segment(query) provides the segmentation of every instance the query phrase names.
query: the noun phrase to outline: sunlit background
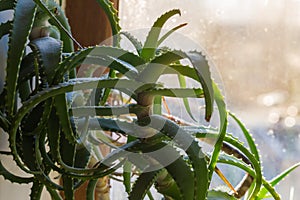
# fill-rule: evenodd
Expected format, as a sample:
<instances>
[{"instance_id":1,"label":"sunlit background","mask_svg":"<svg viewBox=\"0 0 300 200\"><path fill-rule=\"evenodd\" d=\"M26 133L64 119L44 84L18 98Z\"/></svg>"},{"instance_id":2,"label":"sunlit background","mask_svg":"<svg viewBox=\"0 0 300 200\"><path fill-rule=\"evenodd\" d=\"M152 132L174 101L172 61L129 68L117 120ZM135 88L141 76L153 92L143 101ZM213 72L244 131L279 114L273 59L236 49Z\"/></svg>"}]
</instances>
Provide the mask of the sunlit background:
<instances>
[{"instance_id":1,"label":"sunlit background","mask_svg":"<svg viewBox=\"0 0 300 200\"><path fill-rule=\"evenodd\" d=\"M178 31L188 37L201 46L209 57L220 74L229 109L242 119L255 137L262 155L264 174L268 180L285 169L299 161L300 141L299 111L300 107L300 90L298 86L300 79L300 0L294 0L246 0L242 1L236 0L219 1L215 0L170 0L159 1L149 0L145 1L137 0L122 0L120 6L120 15L122 28L129 31L141 28L149 28L157 17L170 9L179 8L182 13L182 17L173 17L166 26L170 28L186 21L188 25ZM296 191L300 191L300 170L298 169L281 183L277 188L283 199L300 199L300 194ZM238 135L236 127L232 121L229 130ZM234 180L234 175L228 173L229 179Z\"/></svg>"}]
</instances>

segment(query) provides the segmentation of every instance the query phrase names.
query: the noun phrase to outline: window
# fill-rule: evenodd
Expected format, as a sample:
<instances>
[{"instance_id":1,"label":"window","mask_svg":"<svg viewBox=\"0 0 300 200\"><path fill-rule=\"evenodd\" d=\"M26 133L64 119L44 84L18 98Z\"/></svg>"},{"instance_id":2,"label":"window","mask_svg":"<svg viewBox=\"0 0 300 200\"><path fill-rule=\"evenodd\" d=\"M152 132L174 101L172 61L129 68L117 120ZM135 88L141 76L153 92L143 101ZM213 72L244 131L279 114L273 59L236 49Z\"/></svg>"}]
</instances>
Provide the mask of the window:
<instances>
[{"instance_id":1,"label":"window","mask_svg":"<svg viewBox=\"0 0 300 200\"><path fill-rule=\"evenodd\" d=\"M239 1L235 0L221 1L214 0L210 1L181 1L177 0L159 1L150 0L146 1L125 0L120 2L120 9L121 25L124 30L130 30L142 28L149 28L157 17L170 9L179 8L182 13L182 17L175 17L168 22L169 28L187 21L187 26L178 31L184 35L190 38L205 50L214 66L220 73L229 109L240 116L255 137L261 151L264 168L264 175L269 179L289 166L299 161L299 151L300 133L299 128L300 90L298 86L300 82L300 1L296 0L281 1L277 0L273 1L266 0L262 1L257 0ZM300 190L300 171L298 170L286 179L284 183L277 187L284 199L299 199L300 195L294 192ZM231 121L230 131L234 133L234 125Z\"/></svg>"}]
</instances>

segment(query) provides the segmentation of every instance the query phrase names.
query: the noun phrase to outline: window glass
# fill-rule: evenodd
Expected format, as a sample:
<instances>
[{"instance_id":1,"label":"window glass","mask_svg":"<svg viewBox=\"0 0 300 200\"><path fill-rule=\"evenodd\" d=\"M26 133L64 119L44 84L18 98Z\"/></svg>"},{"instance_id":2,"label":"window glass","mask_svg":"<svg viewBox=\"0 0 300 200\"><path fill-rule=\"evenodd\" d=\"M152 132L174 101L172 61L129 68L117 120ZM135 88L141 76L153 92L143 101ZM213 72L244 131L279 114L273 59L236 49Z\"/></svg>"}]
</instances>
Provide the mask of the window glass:
<instances>
[{"instance_id":1,"label":"window glass","mask_svg":"<svg viewBox=\"0 0 300 200\"><path fill-rule=\"evenodd\" d=\"M170 28L181 23L188 22L187 26L177 31L193 40L205 51L214 67L219 71L222 78L223 89L229 109L238 115L254 135L261 151L264 169L264 175L269 179L293 164L299 161L300 143L300 128L299 124L300 100L300 89L299 85L300 81L300 0L263 0L246 0L242 1L236 0L219 1L215 0L192 0L165 0L161 1L147 0L122 0L120 6L121 25L124 30L130 30L150 27L158 16L171 9L180 8L182 17L173 17L165 26ZM300 169L296 171L277 187L284 199L300 199L300 194L295 192L300 190ZM230 131L235 132L234 122L230 122Z\"/></svg>"}]
</instances>

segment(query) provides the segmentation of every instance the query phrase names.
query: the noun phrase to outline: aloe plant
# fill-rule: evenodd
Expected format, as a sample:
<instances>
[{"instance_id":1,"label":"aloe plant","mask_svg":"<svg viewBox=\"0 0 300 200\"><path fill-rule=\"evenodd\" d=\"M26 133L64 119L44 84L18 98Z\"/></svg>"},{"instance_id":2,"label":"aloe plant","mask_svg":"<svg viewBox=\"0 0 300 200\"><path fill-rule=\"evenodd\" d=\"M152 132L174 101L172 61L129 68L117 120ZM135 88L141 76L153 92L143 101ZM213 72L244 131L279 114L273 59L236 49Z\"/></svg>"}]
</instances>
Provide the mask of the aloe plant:
<instances>
[{"instance_id":1,"label":"aloe plant","mask_svg":"<svg viewBox=\"0 0 300 200\"><path fill-rule=\"evenodd\" d=\"M294 166L270 182L262 176L260 158L254 140L245 127L233 114L229 114L238 124L245 135L249 148L232 135L227 133L228 113L221 93L211 76L208 62L201 52L174 50L160 46L175 31L187 24L181 24L162 35L161 30L168 19L181 13L178 9L168 11L156 20L143 44L127 32L121 32L117 15L110 2L106 0L96 0L108 16L115 38L113 46L99 46L83 48L75 52L73 48L73 40L69 26L61 8L53 0L1 0L0 11L14 10L13 20L0 25L0 37L9 34L6 74L0 105L0 126L9 137L9 151L0 153L11 156L19 168L31 176L26 178L14 175L0 163L0 174L9 181L22 184L33 183L30 196L33 199L40 199L42 190L45 187L53 199L62 199L61 190L65 199L74 199L74 191L87 181L87 199L93 199L98 179L108 176L115 178L116 170L122 169L122 181L130 200L141 200L147 195L153 198L149 189L154 186L165 199L236 199L246 195L246 199L262 199L270 195L275 199L281 199L273 186L299 165ZM193 117L187 98L203 98L205 103L205 119L209 122L214 112L214 104L216 104L221 126L217 129L201 126L196 126L175 121L162 113L162 97L171 97L182 98L187 112ZM215 164L224 163L243 169L246 173L245 178L236 189L229 192L209 188L214 171L221 175ZM95 64L108 67L111 73L98 78L76 78L75 69L81 64L89 64L91 72ZM168 88L158 82L159 77L166 74L178 75L180 82L180 88ZM106 104L115 90L129 97L117 106ZM101 142L110 145L113 149L109 155L102 157L96 148ZM133 52L121 48L119 41L124 35L137 49ZM202 150L198 140L208 142L215 140L213 152L207 153ZM126 143L120 143L103 132L116 132L126 139ZM185 78L192 79L199 83L199 88L186 88ZM50 175L51 171L59 173L62 184L57 183ZM184 59L189 60L189 65L181 64ZM124 116L130 116L129 120L124 120ZM28 46L32 51L26 52ZM93 162L96 157L99 161Z\"/></svg>"}]
</instances>

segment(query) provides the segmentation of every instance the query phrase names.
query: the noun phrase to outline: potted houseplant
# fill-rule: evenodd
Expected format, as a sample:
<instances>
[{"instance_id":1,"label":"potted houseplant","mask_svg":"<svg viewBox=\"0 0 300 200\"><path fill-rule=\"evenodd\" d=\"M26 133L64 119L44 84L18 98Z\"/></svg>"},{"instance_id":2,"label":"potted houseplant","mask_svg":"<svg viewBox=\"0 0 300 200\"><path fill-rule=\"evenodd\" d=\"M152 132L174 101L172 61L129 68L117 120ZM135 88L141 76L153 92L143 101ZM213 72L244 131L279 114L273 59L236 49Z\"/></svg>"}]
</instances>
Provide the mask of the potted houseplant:
<instances>
[{"instance_id":1,"label":"potted houseplant","mask_svg":"<svg viewBox=\"0 0 300 200\"><path fill-rule=\"evenodd\" d=\"M185 25L180 25L163 34L161 29L168 19L181 12L177 9L168 11L156 20L143 44L130 34L121 32L116 12L108 0L97 0L108 16L114 36L113 46L102 46L86 47L74 52L73 43L74 41L68 23L60 6L52 0L2 0L0 6L0 11L14 10L13 20L0 24L0 37L9 34L7 60L5 70L4 88L1 93L0 114L0 126L9 138L9 151L1 152L12 157L19 168L30 175L30 177L15 176L0 163L1 175L12 182L24 184L33 183L30 198L39 199L44 186L53 199L74 199L74 192L87 182L86 199L93 199L96 185L99 178L121 174L123 183L129 199L143 199L146 195L153 198L149 189L154 186L165 199L236 199L246 195L247 199L262 199L270 195L275 199L281 199L273 186L299 165L293 166L270 182L262 176L259 154L252 137L242 123L232 114L228 112L220 90L211 77L209 64L202 52L174 50L160 46L173 32ZM162 96L182 98L187 112L192 116L187 98L203 98L205 105L205 120L209 122L216 104L220 121L218 129L184 123L162 113ZM237 188L232 187L229 191L209 189L213 172L223 176L216 166L219 161L246 170L246 177ZM245 135L249 148L245 147L238 139L227 133L227 119L229 115L235 120ZM83 73L87 75L93 72L97 64L109 68L110 73L97 78L83 77L77 79L75 68L82 64L87 65ZM158 82L159 77L165 74L175 74L180 78L180 88L168 88ZM198 140L210 141L215 140L213 152L209 154L203 151ZM124 96L118 106L107 103L113 91L117 91ZM113 147L111 153L105 157L101 157L101 153L97 147L101 142ZM120 47L121 35L125 36L136 49L132 52ZM185 77L198 82L199 88L185 88ZM117 133L125 140L120 142L106 133ZM50 173L57 172L61 181L56 181ZM189 61L188 65L181 64L184 59Z\"/></svg>"}]
</instances>

